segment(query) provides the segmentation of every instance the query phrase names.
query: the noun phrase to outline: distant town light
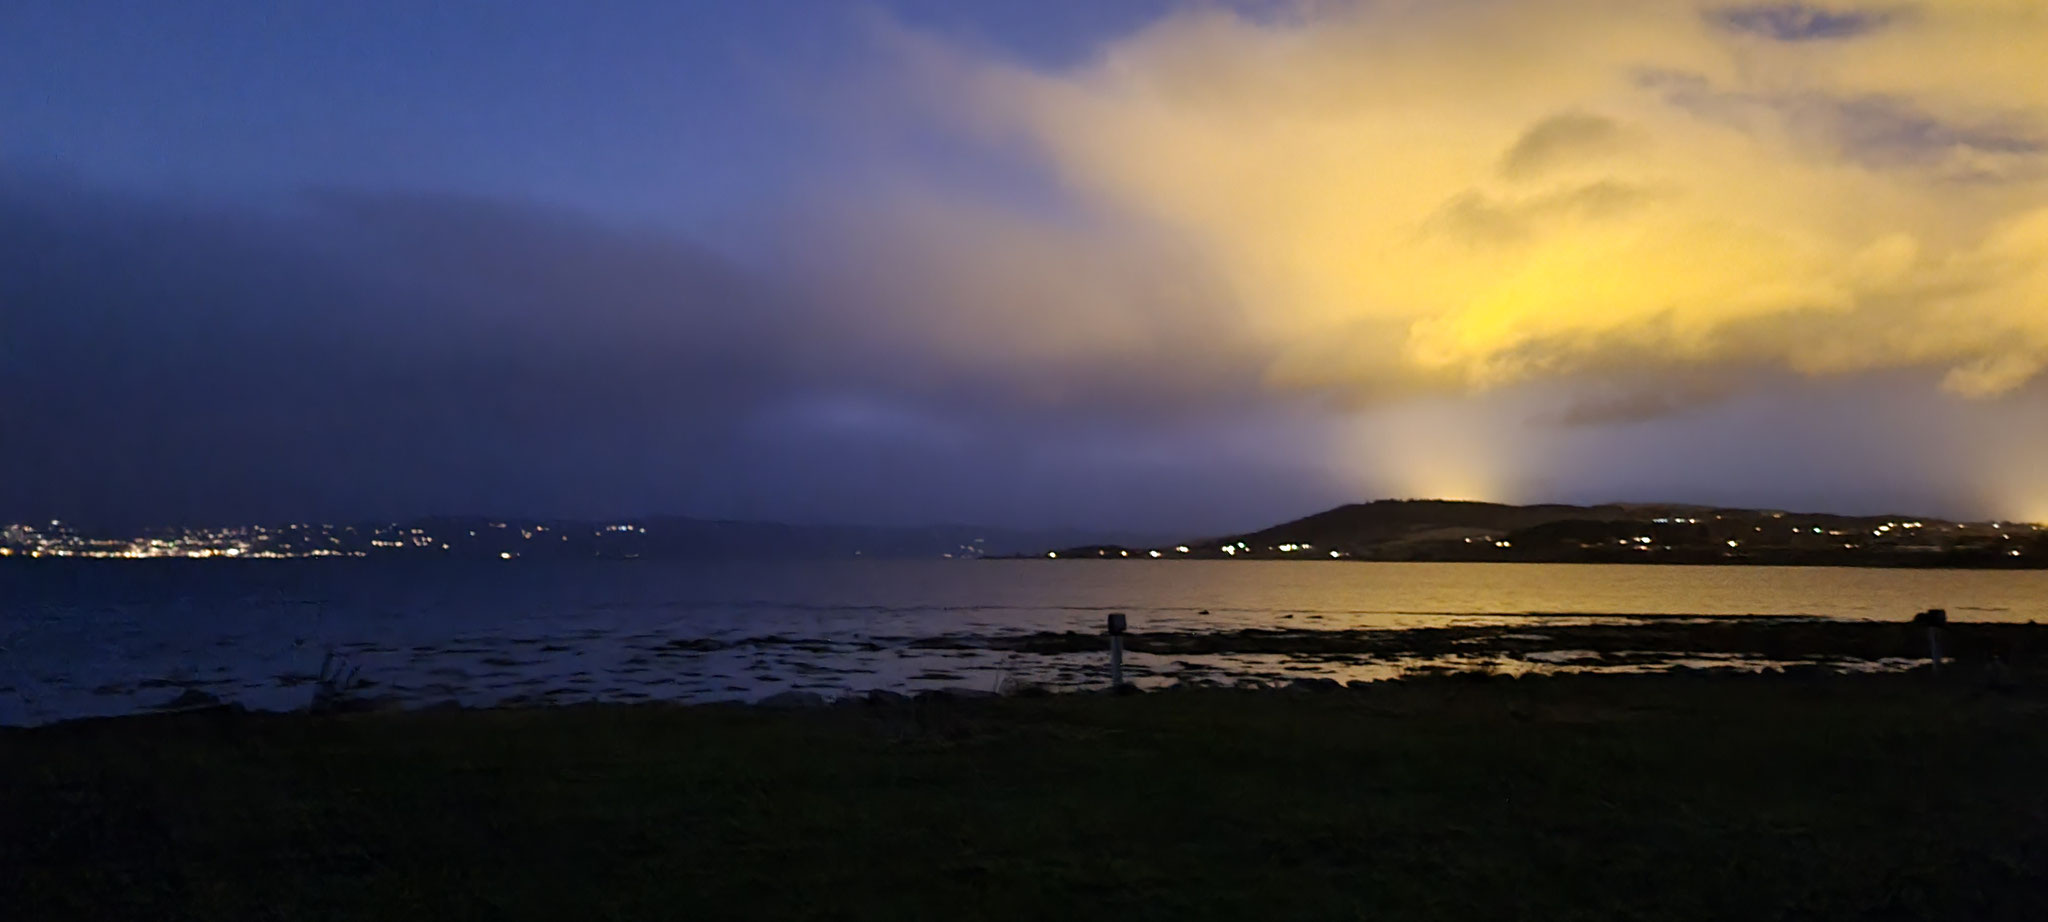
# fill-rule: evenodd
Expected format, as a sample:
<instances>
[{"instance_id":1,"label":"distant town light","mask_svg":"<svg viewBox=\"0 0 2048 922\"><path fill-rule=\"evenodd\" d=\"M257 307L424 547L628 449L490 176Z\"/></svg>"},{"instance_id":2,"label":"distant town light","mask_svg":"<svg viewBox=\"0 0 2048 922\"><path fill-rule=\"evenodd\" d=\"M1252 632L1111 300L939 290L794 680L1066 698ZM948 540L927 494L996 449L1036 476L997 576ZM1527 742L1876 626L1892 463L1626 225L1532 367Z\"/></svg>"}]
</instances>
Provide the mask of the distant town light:
<instances>
[{"instance_id":1,"label":"distant town light","mask_svg":"<svg viewBox=\"0 0 2048 922\"><path fill-rule=\"evenodd\" d=\"M1190 547L1183 545L1175 547L1175 550L1180 553L1185 554L1190 553Z\"/></svg>"}]
</instances>

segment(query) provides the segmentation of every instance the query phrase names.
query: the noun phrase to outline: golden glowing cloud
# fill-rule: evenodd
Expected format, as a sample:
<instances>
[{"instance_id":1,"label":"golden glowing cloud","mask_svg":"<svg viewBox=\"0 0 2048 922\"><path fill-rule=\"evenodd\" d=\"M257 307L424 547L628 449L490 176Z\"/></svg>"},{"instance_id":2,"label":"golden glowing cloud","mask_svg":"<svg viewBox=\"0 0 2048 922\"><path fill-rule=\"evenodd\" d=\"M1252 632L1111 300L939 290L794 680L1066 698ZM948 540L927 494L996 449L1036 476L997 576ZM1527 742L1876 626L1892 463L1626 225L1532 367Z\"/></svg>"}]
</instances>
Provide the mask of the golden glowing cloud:
<instances>
[{"instance_id":1,"label":"golden glowing cloud","mask_svg":"<svg viewBox=\"0 0 2048 922\"><path fill-rule=\"evenodd\" d=\"M1815 376L1907 367L1942 368L1948 390L1977 397L2010 391L2048 367L2048 4L2027 0L1822 5L1701 3L1694 0L1372 0L1304 5L1263 19L1211 9L1172 16L1110 46L1084 67L1048 72L1011 63L974 63L963 94L980 127L1012 132L1085 211L1171 241L1187 267L1219 278L1233 317L1204 319L1258 353L1269 386L1350 395L1480 389L1551 376L1644 368L1772 365ZM1105 345L1152 341L1146 330L1175 320L1157 297L1126 306L1112 286L1041 310L1078 313ZM1087 350L1085 342L1015 318L962 319L962 338L1003 330L1041 354ZM1011 299L1037 282L1026 248L966 261L994 267Z\"/></svg>"}]
</instances>

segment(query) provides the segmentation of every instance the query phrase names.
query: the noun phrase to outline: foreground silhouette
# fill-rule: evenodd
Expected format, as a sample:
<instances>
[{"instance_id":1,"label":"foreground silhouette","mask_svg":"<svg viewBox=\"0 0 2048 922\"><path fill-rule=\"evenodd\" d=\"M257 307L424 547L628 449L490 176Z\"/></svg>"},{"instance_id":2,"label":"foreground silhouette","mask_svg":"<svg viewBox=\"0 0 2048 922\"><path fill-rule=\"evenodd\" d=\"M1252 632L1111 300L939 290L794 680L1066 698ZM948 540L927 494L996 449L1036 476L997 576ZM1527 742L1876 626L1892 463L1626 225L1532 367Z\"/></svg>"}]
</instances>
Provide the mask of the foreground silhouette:
<instances>
[{"instance_id":1,"label":"foreground silhouette","mask_svg":"<svg viewBox=\"0 0 2048 922\"><path fill-rule=\"evenodd\" d=\"M106 720L0 733L0 900L23 918L947 918L951 919L1136 918L2033 918L2047 887L2048 746L2039 691L1992 693L1956 669L1937 682L1928 676L1444 678L1329 691L1182 691L1144 695L917 701L786 711L725 707L608 707L391 713L322 718L220 714Z\"/></svg>"}]
</instances>

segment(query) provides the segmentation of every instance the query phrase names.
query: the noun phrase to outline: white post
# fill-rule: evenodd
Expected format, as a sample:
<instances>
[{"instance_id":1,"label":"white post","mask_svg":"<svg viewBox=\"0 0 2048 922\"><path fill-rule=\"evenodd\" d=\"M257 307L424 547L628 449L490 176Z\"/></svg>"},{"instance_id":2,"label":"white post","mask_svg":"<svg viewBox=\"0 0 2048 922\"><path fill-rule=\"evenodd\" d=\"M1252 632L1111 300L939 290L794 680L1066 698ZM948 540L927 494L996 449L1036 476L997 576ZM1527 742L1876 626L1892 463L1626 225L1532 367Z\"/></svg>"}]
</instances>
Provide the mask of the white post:
<instances>
[{"instance_id":1,"label":"white post","mask_svg":"<svg viewBox=\"0 0 2048 922\"><path fill-rule=\"evenodd\" d=\"M1122 666L1123 654L1123 637L1126 627L1126 616L1121 613L1113 613L1108 616L1108 632L1110 636L1112 692L1121 689L1124 683Z\"/></svg>"},{"instance_id":2,"label":"white post","mask_svg":"<svg viewBox=\"0 0 2048 922\"><path fill-rule=\"evenodd\" d=\"M1913 623L1926 626L1927 630L1930 664L1930 676L1938 677L1942 659L1941 640L1947 621L1947 613L1945 609L1930 609L1915 616Z\"/></svg>"}]
</instances>

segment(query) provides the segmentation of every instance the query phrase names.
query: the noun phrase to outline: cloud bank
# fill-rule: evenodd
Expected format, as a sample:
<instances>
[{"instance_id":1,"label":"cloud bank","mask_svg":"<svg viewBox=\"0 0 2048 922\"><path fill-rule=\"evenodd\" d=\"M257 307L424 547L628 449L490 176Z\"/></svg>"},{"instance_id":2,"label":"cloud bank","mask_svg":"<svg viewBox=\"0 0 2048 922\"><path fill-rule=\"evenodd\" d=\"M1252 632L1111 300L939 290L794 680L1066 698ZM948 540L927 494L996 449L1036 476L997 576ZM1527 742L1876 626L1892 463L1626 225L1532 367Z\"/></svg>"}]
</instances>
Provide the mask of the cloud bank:
<instances>
[{"instance_id":1,"label":"cloud bank","mask_svg":"<svg viewBox=\"0 0 2048 922\"><path fill-rule=\"evenodd\" d=\"M414 191L320 189L255 205L154 198L0 170L0 518L70 516L141 522L456 512L595 515L671 512L765 518L1238 530L1340 501L1390 495L1529 500L1691 500L2048 516L2048 483L2032 460L2048 449L2048 72L2048 9L2033 0L1805 4L1608 0L1361 0L1195 7L1107 41L1079 64L1029 63L886 26L872 78L821 88L812 181L749 218L772 232L705 245L678 233L519 201Z\"/></svg>"},{"instance_id":2,"label":"cloud bank","mask_svg":"<svg viewBox=\"0 0 2048 922\"><path fill-rule=\"evenodd\" d=\"M1777 369L1812 378L1927 368L1956 396L2009 394L2048 368L2048 64L2048 8L2030 0L1859 3L1703 3L1696 0L1363 0L1179 12L1105 46L1084 65L1055 70L968 54L916 36L899 43L940 95L946 124L1049 177L1062 216L958 203L886 223L889 232L929 258L905 299L946 306L944 344L979 338L1043 361L1115 360L1151 348L1224 352L1270 392L1366 403L1422 393L1467 393L1550 379L1681 377L1684 391L1725 392L1699 377ZM1075 292L1066 268L1103 262L1105 253L1141 253L1145 272Z\"/></svg>"},{"instance_id":3,"label":"cloud bank","mask_svg":"<svg viewBox=\"0 0 2048 922\"><path fill-rule=\"evenodd\" d=\"M52 517L118 524L400 517L447 512L587 516L671 513L791 520L1223 529L1322 501L1322 485L1255 449L1301 437L1295 420L1247 412L1242 400L1204 405L1149 370L1161 361L1060 365L1022 343L963 340L947 349L931 303L897 304L882 285L827 294L802 284L819 251L764 265L723 256L684 236L524 202L434 193L319 189L258 206L143 196L48 176L0 176L0 522ZM1077 293L1137 271L1103 263L1068 276ZM1185 495L1214 497L1190 509Z\"/></svg>"}]
</instances>

